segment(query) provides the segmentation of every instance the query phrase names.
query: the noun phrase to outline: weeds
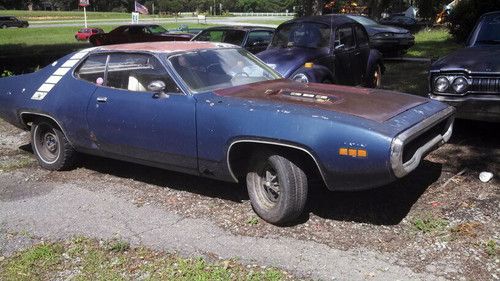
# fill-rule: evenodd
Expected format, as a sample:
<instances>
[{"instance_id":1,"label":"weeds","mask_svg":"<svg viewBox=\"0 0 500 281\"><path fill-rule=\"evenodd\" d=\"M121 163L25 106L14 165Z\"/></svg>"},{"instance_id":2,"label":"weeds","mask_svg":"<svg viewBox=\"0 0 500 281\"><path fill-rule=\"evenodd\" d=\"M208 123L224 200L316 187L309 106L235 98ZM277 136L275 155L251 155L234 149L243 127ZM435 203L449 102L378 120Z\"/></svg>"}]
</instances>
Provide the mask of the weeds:
<instances>
[{"instance_id":1,"label":"weeds","mask_svg":"<svg viewBox=\"0 0 500 281\"><path fill-rule=\"evenodd\" d=\"M419 231L427 234L428 233L434 233L443 231L448 225L448 221L444 219L435 217L433 215L427 214L422 215L422 216L414 218L411 222L414 228Z\"/></svg>"}]
</instances>

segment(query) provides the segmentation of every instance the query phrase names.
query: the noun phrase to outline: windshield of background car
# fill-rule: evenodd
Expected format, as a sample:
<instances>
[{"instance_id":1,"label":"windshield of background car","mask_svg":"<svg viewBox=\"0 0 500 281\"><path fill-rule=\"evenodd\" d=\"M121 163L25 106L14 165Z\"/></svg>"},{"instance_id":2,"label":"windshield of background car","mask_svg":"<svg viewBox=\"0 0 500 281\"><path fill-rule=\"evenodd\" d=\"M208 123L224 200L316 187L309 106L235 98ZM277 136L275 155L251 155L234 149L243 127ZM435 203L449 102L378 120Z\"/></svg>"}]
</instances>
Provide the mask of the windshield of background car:
<instances>
[{"instance_id":1,"label":"windshield of background car","mask_svg":"<svg viewBox=\"0 0 500 281\"><path fill-rule=\"evenodd\" d=\"M193 40L196 41L222 42L240 46L245 38L245 32L241 30L204 30Z\"/></svg>"},{"instance_id":2,"label":"windshield of background car","mask_svg":"<svg viewBox=\"0 0 500 281\"><path fill-rule=\"evenodd\" d=\"M277 31L269 48L288 48L295 47L318 48L329 47L331 30L329 26L321 23L305 22L295 22L282 25Z\"/></svg>"},{"instance_id":3,"label":"windshield of background car","mask_svg":"<svg viewBox=\"0 0 500 281\"><path fill-rule=\"evenodd\" d=\"M486 17L483 21L479 26L479 31L477 32L477 36L475 41L475 45L496 44L500 44L500 15L497 14L490 17Z\"/></svg>"},{"instance_id":4,"label":"windshield of background car","mask_svg":"<svg viewBox=\"0 0 500 281\"><path fill-rule=\"evenodd\" d=\"M164 33L169 32L166 29L161 26L157 25L155 26L150 26L147 28L150 32L152 34Z\"/></svg>"},{"instance_id":5,"label":"windshield of background car","mask_svg":"<svg viewBox=\"0 0 500 281\"><path fill-rule=\"evenodd\" d=\"M282 78L281 76L244 49L213 49L190 52L169 56L168 59L174 69L193 93L197 93L206 92L229 87L244 85L257 82Z\"/></svg>"},{"instance_id":6,"label":"windshield of background car","mask_svg":"<svg viewBox=\"0 0 500 281\"><path fill-rule=\"evenodd\" d=\"M374 25L378 25L378 23L366 17L360 16L351 16L349 15L348 17L354 20L363 25L367 26Z\"/></svg>"}]
</instances>

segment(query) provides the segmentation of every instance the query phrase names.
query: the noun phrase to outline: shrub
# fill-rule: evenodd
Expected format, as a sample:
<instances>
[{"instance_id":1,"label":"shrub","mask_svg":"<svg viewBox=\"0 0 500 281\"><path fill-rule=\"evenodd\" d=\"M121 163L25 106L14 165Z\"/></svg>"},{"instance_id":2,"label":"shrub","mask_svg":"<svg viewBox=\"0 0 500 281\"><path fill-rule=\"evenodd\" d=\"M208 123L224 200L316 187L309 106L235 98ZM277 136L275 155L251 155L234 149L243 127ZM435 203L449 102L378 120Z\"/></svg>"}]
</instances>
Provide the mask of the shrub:
<instances>
[{"instance_id":1,"label":"shrub","mask_svg":"<svg viewBox=\"0 0 500 281\"><path fill-rule=\"evenodd\" d=\"M500 10L500 1L496 0L461 0L452 10L448 18L450 23L449 29L453 37L459 42L464 42L472 31L477 21L482 14L489 12Z\"/></svg>"}]
</instances>

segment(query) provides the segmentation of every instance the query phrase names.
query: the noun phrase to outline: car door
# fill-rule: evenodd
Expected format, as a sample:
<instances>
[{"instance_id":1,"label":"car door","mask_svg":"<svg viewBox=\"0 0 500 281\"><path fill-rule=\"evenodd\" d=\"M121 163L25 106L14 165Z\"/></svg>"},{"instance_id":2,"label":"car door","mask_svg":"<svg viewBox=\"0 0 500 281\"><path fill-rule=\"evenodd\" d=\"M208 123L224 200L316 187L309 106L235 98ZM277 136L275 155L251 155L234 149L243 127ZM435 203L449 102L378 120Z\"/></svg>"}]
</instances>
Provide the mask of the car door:
<instances>
[{"instance_id":1,"label":"car door","mask_svg":"<svg viewBox=\"0 0 500 281\"><path fill-rule=\"evenodd\" d=\"M355 59L358 51L356 45L353 29L351 24L347 24L339 27L335 30L334 48L335 58L335 74L339 83L343 84L356 85L361 81L360 75L359 64Z\"/></svg>"},{"instance_id":2,"label":"car door","mask_svg":"<svg viewBox=\"0 0 500 281\"><path fill-rule=\"evenodd\" d=\"M254 54L256 54L265 50L266 50L271 41L272 35L273 37L273 33L272 31L260 30L256 30L254 31L250 31L247 36L246 42L244 48L246 49L250 52Z\"/></svg>"},{"instance_id":3,"label":"car door","mask_svg":"<svg viewBox=\"0 0 500 281\"><path fill-rule=\"evenodd\" d=\"M357 50L354 54L355 58L355 63L357 64L356 68L359 73L360 80L358 83L365 81L365 77L367 74L367 66L370 54L369 37L366 31L363 26L356 24L354 26L356 41Z\"/></svg>"},{"instance_id":4,"label":"car door","mask_svg":"<svg viewBox=\"0 0 500 281\"><path fill-rule=\"evenodd\" d=\"M107 69L102 86L97 88L89 104L87 112L87 120L91 132L99 148L106 153L159 164L174 170L189 172L197 169L195 114L195 101L192 96L183 94L172 79L168 72L156 57L150 54L138 53L111 53L108 58ZM155 93L147 89L153 81L161 81L166 85L164 93Z\"/></svg>"}]
</instances>

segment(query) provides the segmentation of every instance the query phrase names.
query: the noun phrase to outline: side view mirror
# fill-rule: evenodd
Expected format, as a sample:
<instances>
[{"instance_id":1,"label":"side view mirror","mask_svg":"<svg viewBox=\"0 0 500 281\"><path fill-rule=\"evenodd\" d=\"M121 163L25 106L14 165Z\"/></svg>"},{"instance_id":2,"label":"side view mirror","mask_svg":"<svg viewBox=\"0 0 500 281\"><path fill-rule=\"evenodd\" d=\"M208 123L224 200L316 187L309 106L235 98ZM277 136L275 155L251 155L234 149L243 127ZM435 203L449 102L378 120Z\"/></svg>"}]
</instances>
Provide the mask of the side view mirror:
<instances>
[{"instance_id":1,"label":"side view mirror","mask_svg":"<svg viewBox=\"0 0 500 281\"><path fill-rule=\"evenodd\" d=\"M147 87L149 91L157 93L162 92L165 90L166 86L164 82L160 80L154 80L156 81L152 81Z\"/></svg>"}]
</instances>

